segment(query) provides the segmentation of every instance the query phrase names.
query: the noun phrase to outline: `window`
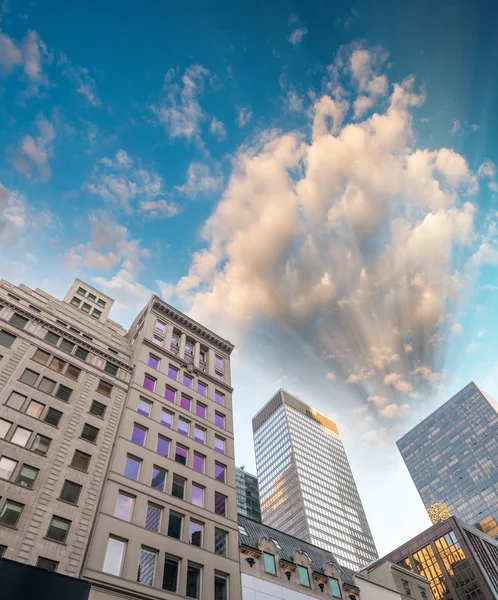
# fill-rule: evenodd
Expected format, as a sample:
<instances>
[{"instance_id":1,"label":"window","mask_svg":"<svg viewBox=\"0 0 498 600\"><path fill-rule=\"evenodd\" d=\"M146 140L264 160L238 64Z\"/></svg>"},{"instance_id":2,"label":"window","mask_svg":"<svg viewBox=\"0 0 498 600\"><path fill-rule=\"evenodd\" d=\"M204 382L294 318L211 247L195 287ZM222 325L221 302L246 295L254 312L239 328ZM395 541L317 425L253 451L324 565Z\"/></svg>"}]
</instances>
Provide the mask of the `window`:
<instances>
[{"instance_id":1,"label":"window","mask_svg":"<svg viewBox=\"0 0 498 600\"><path fill-rule=\"evenodd\" d=\"M94 415L98 417L103 418L106 410L106 406L98 401L94 400L90 408L89 412Z\"/></svg>"},{"instance_id":2,"label":"window","mask_svg":"<svg viewBox=\"0 0 498 600\"><path fill-rule=\"evenodd\" d=\"M72 461L70 466L79 470L87 472L88 467L92 456L79 450L75 450Z\"/></svg>"},{"instance_id":3,"label":"window","mask_svg":"<svg viewBox=\"0 0 498 600\"><path fill-rule=\"evenodd\" d=\"M177 347L178 349L180 336L178 333L173 333L172 336L171 345Z\"/></svg>"},{"instance_id":4,"label":"window","mask_svg":"<svg viewBox=\"0 0 498 600\"><path fill-rule=\"evenodd\" d=\"M26 410L26 414L33 417L37 419L39 418L42 412L45 407L45 405L40 403L33 400L31 400Z\"/></svg>"},{"instance_id":5,"label":"window","mask_svg":"<svg viewBox=\"0 0 498 600\"><path fill-rule=\"evenodd\" d=\"M201 507L205 506L204 505L204 488L200 486L197 484L192 483L192 497L191 502L195 505Z\"/></svg>"},{"instance_id":6,"label":"window","mask_svg":"<svg viewBox=\"0 0 498 600\"><path fill-rule=\"evenodd\" d=\"M164 568L162 588L167 591L176 592L177 590L178 575L179 569L179 560L165 556Z\"/></svg>"},{"instance_id":7,"label":"window","mask_svg":"<svg viewBox=\"0 0 498 600\"><path fill-rule=\"evenodd\" d=\"M215 375L216 379L220 380L218 381L223 381L223 374L217 371L215 371Z\"/></svg>"},{"instance_id":8,"label":"window","mask_svg":"<svg viewBox=\"0 0 498 600\"><path fill-rule=\"evenodd\" d=\"M184 499L185 483L185 479L184 479L177 475L173 475L172 492L172 496L179 498L183 500Z\"/></svg>"},{"instance_id":9,"label":"window","mask_svg":"<svg viewBox=\"0 0 498 600\"><path fill-rule=\"evenodd\" d=\"M176 445L175 454L175 461L181 464L185 465L187 464L188 454L188 449L178 444Z\"/></svg>"},{"instance_id":10,"label":"window","mask_svg":"<svg viewBox=\"0 0 498 600\"><path fill-rule=\"evenodd\" d=\"M166 471L158 467L154 466L153 469L153 473L152 477L151 486L152 488L157 490L163 492L165 487L166 475Z\"/></svg>"},{"instance_id":11,"label":"window","mask_svg":"<svg viewBox=\"0 0 498 600\"><path fill-rule=\"evenodd\" d=\"M118 367L112 363L108 361L107 361L104 369L107 373L113 376L116 376L118 371Z\"/></svg>"},{"instance_id":12,"label":"window","mask_svg":"<svg viewBox=\"0 0 498 600\"><path fill-rule=\"evenodd\" d=\"M95 319L100 319L101 315L102 315L102 311L101 311L97 309L93 309L92 313L92 317L97 318Z\"/></svg>"},{"instance_id":13,"label":"window","mask_svg":"<svg viewBox=\"0 0 498 600\"><path fill-rule=\"evenodd\" d=\"M191 400L189 397L185 396L182 393L181 397L180 406L185 409L189 411L190 411L191 407Z\"/></svg>"},{"instance_id":14,"label":"window","mask_svg":"<svg viewBox=\"0 0 498 600\"><path fill-rule=\"evenodd\" d=\"M155 330L161 333L165 333L165 331L166 325L163 323L159 321L156 321Z\"/></svg>"},{"instance_id":15,"label":"window","mask_svg":"<svg viewBox=\"0 0 498 600\"><path fill-rule=\"evenodd\" d=\"M57 410L53 408L49 408L45 416L44 421L47 423L57 427L63 414L62 412Z\"/></svg>"},{"instance_id":16,"label":"window","mask_svg":"<svg viewBox=\"0 0 498 600\"><path fill-rule=\"evenodd\" d=\"M38 348L32 358L32 360L45 366L50 356L50 354Z\"/></svg>"},{"instance_id":17,"label":"window","mask_svg":"<svg viewBox=\"0 0 498 600\"><path fill-rule=\"evenodd\" d=\"M0 524L15 527L17 524L24 507L24 505L8 500L7 500L0 514Z\"/></svg>"},{"instance_id":18,"label":"window","mask_svg":"<svg viewBox=\"0 0 498 600\"><path fill-rule=\"evenodd\" d=\"M227 499L224 495L220 494L217 492L215 492L215 513L221 516L226 516L227 503Z\"/></svg>"},{"instance_id":19,"label":"window","mask_svg":"<svg viewBox=\"0 0 498 600\"><path fill-rule=\"evenodd\" d=\"M16 479L16 483L20 485L31 489L35 482L37 476L39 472L39 469L25 465L23 465Z\"/></svg>"},{"instance_id":20,"label":"window","mask_svg":"<svg viewBox=\"0 0 498 600\"><path fill-rule=\"evenodd\" d=\"M123 540L113 537L109 537L106 553L104 561L103 570L106 573L119 576L121 573L122 565L127 543Z\"/></svg>"},{"instance_id":21,"label":"window","mask_svg":"<svg viewBox=\"0 0 498 600\"><path fill-rule=\"evenodd\" d=\"M74 306L79 307L80 303L81 305L81 300L75 297L73 297L70 303Z\"/></svg>"},{"instance_id":22,"label":"window","mask_svg":"<svg viewBox=\"0 0 498 600\"><path fill-rule=\"evenodd\" d=\"M131 521L132 516L134 507L135 497L120 491L118 494L115 507L114 516L120 519L127 521Z\"/></svg>"},{"instance_id":23,"label":"window","mask_svg":"<svg viewBox=\"0 0 498 600\"><path fill-rule=\"evenodd\" d=\"M215 528L214 549L215 553L221 556L227 556L227 538L228 534L224 531Z\"/></svg>"},{"instance_id":24,"label":"window","mask_svg":"<svg viewBox=\"0 0 498 600\"><path fill-rule=\"evenodd\" d=\"M55 541L63 543L66 541L69 530L71 523L71 521L54 516L53 515L46 537Z\"/></svg>"},{"instance_id":25,"label":"window","mask_svg":"<svg viewBox=\"0 0 498 600\"><path fill-rule=\"evenodd\" d=\"M69 480L65 480L59 497L60 499L73 504L77 504L79 497L81 492L82 486Z\"/></svg>"},{"instance_id":26,"label":"window","mask_svg":"<svg viewBox=\"0 0 498 600\"><path fill-rule=\"evenodd\" d=\"M111 384L103 380L100 380L97 388L97 392L101 393L103 395L110 397L113 387Z\"/></svg>"},{"instance_id":27,"label":"window","mask_svg":"<svg viewBox=\"0 0 498 600\"><path fill-rule=\"evenodd\" d=\"M85 424L82 429L81 438L85 439L87 441L94 443L96 442L98 435L100 430L97 428L91 425L87 424Z\"/></svg>"},{"instance_id":28,"label":"window","mask_svg":"<svg viewBox=\"0 0 498 600\"><path fill-rule=\"evenodd\" d=\"M178 427L178 432L181 434L188 436L189 432L189 422L186 421L181 418L179 418Z\"/></svg>"},{"instance_id":29,"label":"window","mask_svg":"<svg viewBox=\"0 0 498 600\"><path fill-rule=\"evenodd\" d=\"M193 387L193 378L185 374L184 373L183 379L183 383L186 387L191 388Z\"/></svg>"},{"instance_id":30,"label":"window","mask_svg":"<svg viewBox=\"0 0 498 600\"><path fill-rule=\"evenodd\" d=\"M205 471L205 456L196 452L194 452L193 462L193 466L194 470L200 473L204 473Z\"/></svg>"},{"instance_id":31,"label":"window","mask_svg":"<svg viewBox=\"0 0 498 600\"><path fill-rule=\"evenodd\" d=\"M201 547L202 545L203 524L190 519L189 530L189 543L194 546Z\"/></svg>"},{"instance_id":32,"label":"window","mask_svg":"<svg viewBox=\"0 0 498 600\"><path fill-rule=\"evenodd\" d=\"M27 396L23 395L20 394L14 391L13 391L9 397L9 398L6 404L8 406L17 410L21 410L22 407L24 403L27 398Z\"/></svg>"},{"instance_id":33,"label":"window","mask_svg":"<svg viewBox=\"0 0 498 600\"><path fill-rule=\"evenodd\" d=\"M168 457L170 441L166 438L160 435L158 435L157 445L156 449L157 453L165 457Z\"/></svg>"},{"instance_id":34,"label":"window","mask_svg":"<svg viewBox=\"0 0 498 600\"><path fill-rule=\"evenodd\" d=\"M167 401L175 402L176 390L168 386L166 386L165 391L165 399L169 400Z\"/></svg>"},{"instance_id":35,"label":"window","mask_svg":"<svg viewBox=\"0 0 498 600\"><path fill-rule=\"evenodd\" d=\"M87 291L84 288L80 287L79 287L76 292L78 294L84 296L86 296Z\"/></svg>"},{"instance_id":36,"label":"window","mask_svg":"<svg viewBox=\"0 0 498 600\"><path fill-rule=\"evenodd\" d=\"M299 565L298 566L298 572L300 584L307 587L310 587L309 572L307 568L303 566Z\"/></svg>"},{"instance_id":37,"label":"window","mask_svg":"<svg viewBox=\"0 0 498 600\"><path fill-rule=\"evenodd\" d=\"M87 313L89 313L91 308L91 306L87 303L83 303L81 310L82 310Z\"/></svg>"},{"instance_id":38,"label":"window","mask_svg":"<svg viewBox=\"0 0 498 600\"><path fill-rule=\"evenodd\" d=\"M178 376L179 370L174 367L170 365L168 369L168 376L171 378L176 381L178 378Z\"/></svg>"},{"instance_id":39,"label":"window","mask_svg":"<svg viewBox=\"0 0 498 600\"><path fill-rule=\"evenodd\" d=\"M34 441L31 450L41 455L46 455L52 440L44 435L37 434Z\"/></svg>"},{"instance_id":40,"label":"window","mask_svg":"<svg viewBox=\"0 0 498 600\"><path fill-rule=\"evenodd\" d=\"M218 368L222 369L223 367L223 358L217 355L215 355L215 366Z\"/></svg>"},{"instance_id":41,"label":"window","mask_svg":"<svg viewBox=\"0 0 498 600\"><path fill-rule=\"evenodd\" d=\"M33 386L34 386L39 375L40 374L29 369L26 369L22 375L20 379L20 381L28 385Z\"/></svg>"},{"instance_id":42,"label":"window","mask_svg":"<svg viewBox=\"0 0 498 600\"><path fill-rule=\"evenodd\" d=\"M148 366L157 370L159 368L160 360L160 359L152 354L149 354L148 361Z\"/></svg>"},{"instance_id":43,"label":"window","mask_svg":"<svg viewBox=\"0 0 498 600\"><path fill-rule=\"evenodd\" d=\"M63 360L56 357L53 357L49 365L49 368L61 374L64 368L67 363Z\"/></svg>"},{"instance_id":44,"label":"window","mask_svg":"<svg viewBox=\"0 0 498 600\"><path fill-rule=\"evenodd\" d=\"M45 558L40 556L37 560L36 566L45 570L50 571L56 571L59 564L58 562L50 559Z\"/></svg>"},{"instance_id":45,"label":"window","mask_svg":"<svg viewBox=\"0 0 498 600\"><path fill-rule=\"evenodd\" d=\"M147 429L135 423L133 427L131 438L131 441L141 446L144 446L147 432Z\"/></svg>"},{"instance_id":46,"label":"window","mask_svg":"<svg viewBox=\"0 0 498 600\"><path fill-rule=\"evenodd\" d=\"M214 447L215 451L225 454L225 441L224 439L217 436L215 436L215 438Z\"/></svg>"},{"instance_id":47,"label":"window","mask_svg":"<svg viewBox=\"0 0 498 600\"><path fill-rule=\"evenodd\" d=\"M38 389L43 392L48 394L52 394L53 390L55 389L56 383L56 382L48 378L44 377L43 376L38 386Z\"/></svg>"},{"instance_id":48,"label":"window","mask_svg":"<svg viewBox=\"0 0 498 600\"><path fill-rule=\"evenodd\" d=\"M18 463L17 461L8 458L3 455L0 459L0 478L9 480L11 477Z\"/></svg>"},{"instance_id":49,"label":"window","mask_svg":"<svg viewBox=\"0 0 498 600\"><path fill-rule=\"evenodd\" d=\"M155 335L153 335L152 341L157 345L161 346L163 342L162 338L159 337Z\"/></svg>"},{"instance_id":50,"label":"window","mask_svg":"<svg viewBox=\"0 0 498 600\"><path fill-rule=\"evenodd\" d=\"M89 351L79 346L78 346L75 353L75 356L79 358L84 361L85 361L89 353Z\"/></svg>"},{"instance_id":51,"label":"window","mask_svg":"<svg viewBox=\"0 0 498 600\"><path fill-rule=\"evenodd\" d=\"M263 552L264 564L264 571L273 575L276 575L276 570L275 559L274 555L267 552Z\"/></svg>"},{"instance_id":52,"label":"window","mask_svg":"<svg viewBox=\"0 0 498 600\"><path fill-rule=\"evenodd\" d=\"M206 350L205 350L201 348L199 354L199 358L201 362L205 362L206 360Z\"/></svg>"},{"instance_id":53,"label":"window","mask_svg":"<svg viewBox=\"0 0 498 600\"><path fill-rule=\"evenodd\" d=\"M145 528L151 531L159 532L162 518L162 508L151 503L148 504L145 522Z\"/></svg>"},{"instance_id":54,"label":"window","mask_svg":"<svg viewBox=\"0 0 498 600\"><path fill-rule=\"evenodd\" d=\"M152 586L154 582L154 578L155 568L157 557L157 551L149 549L142 547L140 553L137 581L143 584Z\"/></svg>"},{"instance_id":55,"label":"window","mask_svg":"<svg viewBox=\"0 0 498 600\"><path fill-rule=\"evenodd\" d=\"M215 402L216 402L221 405L224 406L224 394L218 391L215 391Z\"/></svg>"},{"instance_id":56,"label":"window","mask_svg":"<svg viewBox=\"0 0 498 600\"><path fill-rule=\"evenodd\" d=\"M168 411L164 409L162 409L161 418L161 424L169 428L173 427L172 426L173 420L173 414Z\"/></svg>"},{"instance_id":57,"label":"window","mask_svg":"<svg viewBox=\"0 0 498 600\"><path fill-rule=\"evenodd\" d=\"M134 480L138 480L141 465L142 461L141 460L128 455L126 459L124 470L124 476L128 477Z\"/></svg>"},{"instance_id":58,"label":"window","mask_svg":"<svg viewBox=\"0 0 498 600\"><path fill-rule=\"evenodd\" d=\"M179 540L181 539L182 529L183 516L178 514L174 512L170 512L169 516L168 527L168 531L167 535L175 539Z\"/></svg>"},{"instance_id":59,"label":"window","mask_svg":"<svg viewBox=\"0 0 498 600\"><path fill-rule=\"evenodd\" d=\"M16 336L6 331L2 330L0 332L0 345L2 345L5 347L10 348L15 340Z\"/></svg>"},{"instance_id":60,"label":"window","mask_svg":"<svg viewBox=\"0 0 498 600\"><path fill-rule=\"evenodd\" d=\"M68 401L71 395L73 390L70 388L61 384L58 389L56 393L56 397L66 402Z\"/></svg>"},{"instance_id":61,"label":"window","mask_svg":"<svg viewBox=\"0 0 498 600\"><path fill-rule=\"evenodd\" d=\"M424 588L420 588L419 586L420 595L422 600L427 600L428 598L426 590Z\"/></svg>"},{"instance_id":62,"label":"window","mask_svg":"<svg viewBox=\"0 0 498 600\"><path fill-rule=\"evenodd\" d=\"M196 407L196 415L201 418L206 418L206 411L207 409L206 405L203 404L199 402L197 402Z\"/></svg>"},{"instance_id":63,"label":"window","mask_svg":"<svg viewBox=\"0 0 498 600\"><path fill-rule=\"evenodd\" d=\"M32 431L25 428L18 426L14 434L11 439L11 442L25 448L32 433Z\"/></svg>"},{"instance_id":64,"label":"window","mask_svg":"<svg viewBox=\"0 0 498 600\"><path fill-rule=\"evenodd\" d=\"M188 354L192 355L194 351L194 343L190 341L186 341L185 346L185 353Z\"/></svg>"},{"instance_id":65,"label":"window","mask_svg":"<svg viewBox=\"0 0 498 600\"><path fill-rule=\"evenodd\" d=\"M401 580L402 584L403 584L404 590L405 595L409 596L413 595L411 593L410 585L409 587L409 582L406 580Z\"/></svg>"},{"instance_id":66,"label":"window","mask_svg":"<svg viewBox=\"0 0 498 600\"><path fill-rule=\"evenodd\" d=\"M68 365L68 366L65 372L65 376L75 381L77 381L81 372L81 369L73 365Z\"/></svg>"},{"instance_id":67,"label":"window","mask_svg":"<svg viewBox=\"0 0 498 600\"><path fill-rule=\"evenodd\" d=\"M152 403L147 400L143 399L145 398L140 398L138 404L137 412L145 416L149 417L151 411Z\"/></svg>"},{"instance_id":68,"label":"window","mask_svg":"<svg viewBox=\"0 0 498 600\"><path fill-rule=\"evenodd\" d=\"M103 300L99 298L97 301L97 305L102 308L105 308L106 306L106 302Z\"/></svg>"},{"instance_id":69,"label":"window","mask_svg":"<svg viewBox=\"0 0 498 600\"><path fill-rule=\"evenodd\" d=\"M62 350L71 354L75 346L75 344L66 339L62 339L62 341L59 347Z\"/></svg>"},{"instance_id":70,"label":"window","mask_svg":"<svg viewBox=\"0 0 498 600\"><path fill-rule=\"evenodd\" d=\"M215 425L219 426L221 428L225 428L225 416L220 413L216 412L215 415Z\"/></svg>"},{"instance_id":71,"label":"window","mask_svg":"<svg viewBox=\"0 0 498 600\"><path fill-rule=\"evenodd\" d=\"M28 319L17 313L14 313L9 320L9 324L10 323L16 327L22 329L29 323Z\"/></svg>"},{"instance_id":72,"label":"window","mask_svg":"<svg viewBox=\"0 0 498 600\"><path fill-rule=\"evenodd\" d=\"M46 331L48 332L45 334L44 341L45 341L52 345L56 346L60 340L60 336L50 331Z\"/></svg>"},{"instance_id":73,"label":"window","mask_svg":"<svg viewBox=\"0 0 498 600\"><path fill-rule=\"evenodd\" d=\"M228 576L217 573L215 573L214 584L214 600L227 600Z\"/></svg>"},{"instance_id":74,"label":"window","mask_svg":"<svg viewBox=\"0 0 498 600\"><path fill-rule=\"evenodd\" d=\"M5 439L9 431L12 424L12 423L3 419L0 419L0 439Z\"/></svg>"},{"instance_id":75,"label":"window","mask_svg":"<svg viewBox=\"0 0 498 600\"><path fill-rule=\"evenodd\" d=\"M143 387L149 391L153 392L155 387L156 381L156 379L155 379L150 376L146 374L144 377Z\"/></svg>"},{"instance_id":76,"label":"window","mask_svg":"<svg viewBox=\"0 0 498 600\"><path fill-rule=\"evenodd\" d=\"M201 567L190 563L189 562L187 570L186 596L191 598L198 599L200 598L201 568Z\"/></svg>"},{"instance_id":77,"label":"window","mask_svg":"<svg viewBox=\"0 0 498 600\"><path fill-rule=\"evenodd\" d=\"M87 298L93 302L95 302L96 298L96 295L91 293L89 293L87 297Z\"/></svg>"},{"instance_id":78,"label":"window","mask_svg":"<svg viewBox=\"0 0 498 600\"><path fill-rule=\"evenodd\" d=\"M215 478L216 480L224 483L226 478L226 466L219 463L215 463Z\"/></svg>"},{"instance_id":79,"label":"window","mask_svg":"<svg viewBox=\"0 0 498 600\"><path fill-rule=\"evenodd\" d=\"M201 394L205 396L207 395L207 385L203 383L200 381L198 381L197 391Z\"/></svg>"}]
</instances>

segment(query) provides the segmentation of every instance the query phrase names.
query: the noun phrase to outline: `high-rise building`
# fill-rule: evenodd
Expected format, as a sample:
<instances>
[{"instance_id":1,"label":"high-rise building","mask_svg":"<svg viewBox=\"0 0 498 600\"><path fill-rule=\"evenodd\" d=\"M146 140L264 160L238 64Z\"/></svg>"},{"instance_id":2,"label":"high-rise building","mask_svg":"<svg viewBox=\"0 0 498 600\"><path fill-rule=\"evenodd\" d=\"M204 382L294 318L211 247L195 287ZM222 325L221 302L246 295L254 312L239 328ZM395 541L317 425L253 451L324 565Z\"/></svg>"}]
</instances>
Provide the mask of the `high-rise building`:
<instances>
[{"instance_id":1,"label":"high-rise building","mask_svg":"<svg viewBox=\"0 0 498 600\"><path fill-rule=\"evenodd\" d=\"M335 422L281 388L253 419L253 427L257 470L263 523L333 552L341 564L352 569L359 569L378 557L377 552L340 436Z\"/></svg>"},{"instance_id":2,"label":"high-rise building","mask_svg":"<svg viewBox=\"0 0 498 600\"><path fill-rule=\"evenodd\" d=\"M111 598L172 598L182 596L219 600L240 600L240 586L230 363L231 344L153 295L128 332L107 317L114 300L77 279L62 302L41 291L0 281L0 556L86 579L92 583L91 600L107 600Z\"/></svg>"},{"instance_id":3,"label":"high-rise building","mask_svg":"<svg viewBox=\"0 0 498 600\"><path fill-rule=\"evenodd\" d=\"M441 505L446 505L451 514L493 536L498 536L498 405L472 382L464 388L401 438L397 444L407 468L430 515Z\"/></svg>"},{"instance_id":4,"label":"high-rise building","mask_svg":"<svg viewBox=\"0 0 498 600\"><path fill-rule=\"evenodd\" d=\"M259 494L258 483L257 477L245 471L245 468L236 468L236 481L237 509L239 514L261 522L261 514Z\"/></svg>"}]
</instances>

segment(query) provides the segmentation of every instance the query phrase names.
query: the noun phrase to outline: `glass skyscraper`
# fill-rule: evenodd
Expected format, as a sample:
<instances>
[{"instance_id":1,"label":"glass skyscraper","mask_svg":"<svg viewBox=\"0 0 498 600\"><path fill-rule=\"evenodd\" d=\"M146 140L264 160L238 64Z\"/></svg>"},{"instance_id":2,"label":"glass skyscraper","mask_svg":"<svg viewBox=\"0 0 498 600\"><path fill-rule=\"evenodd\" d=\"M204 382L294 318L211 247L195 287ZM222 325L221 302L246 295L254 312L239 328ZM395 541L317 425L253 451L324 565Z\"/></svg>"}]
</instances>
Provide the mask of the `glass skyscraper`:
<instances>
[{"instance_id":1,"label":"glass skyscraper","mask_svg":"<svg viewBox=\"0 0 498 600\"><path fill-rule=\"evenodd\" d=\"M397 444L408 470L429 513L434 505L447 505L451 514L476 527L493 537L498 537L498 405L472 382L464 388L399 440Z\"/></svg>"},{"instance_id":2,"label":"glass skyscraper","mask_svg":"<svg viewBox=\"0 0 498 600\"><path fill-rule=\"evenodd\" d=\"M236 468L236 486L237 512L242 515L261 522L261 514L258 481L257 477L245 471L244 468Z\"/></svg>"},{"instance_id":3,"label":"glass skyscraper","mask_svg":"<svg viewBox=\"0 0 498 600\"><path fill-rule=\"evenodd\" d=\"M331 551L337 558L339 563L352 569L359 569L379 557L375 546L347 458L335 422L281 388L253 419L254 440L263 523Z\"/></svg>"}]
</instances>

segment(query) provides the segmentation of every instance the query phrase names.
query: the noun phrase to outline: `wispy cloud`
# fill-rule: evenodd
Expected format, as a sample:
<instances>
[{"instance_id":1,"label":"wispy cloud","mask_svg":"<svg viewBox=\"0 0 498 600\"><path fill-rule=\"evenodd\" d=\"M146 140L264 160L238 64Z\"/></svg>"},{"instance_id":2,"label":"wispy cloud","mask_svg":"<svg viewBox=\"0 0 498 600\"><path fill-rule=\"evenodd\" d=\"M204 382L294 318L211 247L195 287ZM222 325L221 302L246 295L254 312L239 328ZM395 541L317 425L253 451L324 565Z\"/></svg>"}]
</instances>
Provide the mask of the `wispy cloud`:
<instances>
[{"instance_id":1,"label":"wispy cloud","mask_svg":"<svg viewBox=\"0 0 498 600\"><path fill-rule=\"evenodd\" d=\"M295 29L288 35L288 40L291 44L295 46L300 44L304 36L308 33L308 29L305 27L299 27Z\"/></svg>"},{"instance_id":2,"label":"wispy cloud","mask_svg":"<svg viewBox=\"0 0 498 600\"><path fill-rule=\"evenodd\" d=\"M239 127L244 127L247 125L251 118L253 113L251 109L246 107L236 106L237 116L237 123Z\"/></svg>"},{"instance_id":3,"label":"wispy cloud","mask_svg":"<svg viewBox=\"0 0 498 600\"><path fill-rule=\"evenodd\" d=\"M74 85L77 92L84 97L89 104L95 107L101 107L101 102L97 90L96 82L89 74L88 68L82 67L78 67L71 64L71 63L65 54L61 54L57 63L63 67L63 73Z\"/></svg>"},{"instance_id":4,"label":"wispy cloud","mask_svg":"<svg viewBox=\"0 0 498 600\"><path fill-rule=\"evenodd\" d=\"M218 191L222 188L223 178L219 173L212 171L208 165L198 162L193 162L188 167L186 180L184 184L176 187L177 191L192 198L197 198L198 196Z\"/></svg>"},{"instance_id":5,"label":"wispy cloud","mask_svg":"<svg viewBox=\"0 0 498 600\"><path fill-rule=\"evenodd\" d=\"M49 161L53 151L53 142L55 138L55 131L53 125L42 115L37 115L36 124L38 131L38 136L26 135L24 136L15 150L12 160L15 168L29 178L31 178L33 168L36 169L41 180L46 180L50 178L51 172Z\"/></svg>"}]
</instances>

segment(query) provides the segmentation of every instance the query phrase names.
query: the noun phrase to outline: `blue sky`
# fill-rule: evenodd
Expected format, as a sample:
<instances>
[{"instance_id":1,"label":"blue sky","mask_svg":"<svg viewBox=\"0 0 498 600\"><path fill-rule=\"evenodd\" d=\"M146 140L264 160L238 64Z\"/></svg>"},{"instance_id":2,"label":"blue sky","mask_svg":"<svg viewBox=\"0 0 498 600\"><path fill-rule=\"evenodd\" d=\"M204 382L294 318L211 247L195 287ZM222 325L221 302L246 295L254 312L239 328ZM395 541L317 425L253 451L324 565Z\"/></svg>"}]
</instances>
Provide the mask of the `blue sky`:
<instances>
[{"instance_id":1,"label":"blue sky","mask_svg":"<svg viewBox=\"0 0 498 600\"><path fill-rule=\"evenodd\" d=\"M422 530L429 522L393 442L408 428L471 380L498 396L496 325L498 244L496 226L498 186L496 180L497 146L496 5L459 0L408 4L390 1L348 3L274 2L28 2L2 0L0 14L0 277L62 295L76 275L118 299L112 317L127 326L152 293L157 293L236 343L233 364L237 462L254 471L250 418L281 385L338 421L379 550L385 552ZM378 498L379 484L390 490L389 497Z\"/></svg>"}]
</instances>

